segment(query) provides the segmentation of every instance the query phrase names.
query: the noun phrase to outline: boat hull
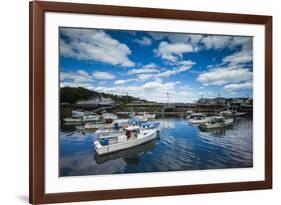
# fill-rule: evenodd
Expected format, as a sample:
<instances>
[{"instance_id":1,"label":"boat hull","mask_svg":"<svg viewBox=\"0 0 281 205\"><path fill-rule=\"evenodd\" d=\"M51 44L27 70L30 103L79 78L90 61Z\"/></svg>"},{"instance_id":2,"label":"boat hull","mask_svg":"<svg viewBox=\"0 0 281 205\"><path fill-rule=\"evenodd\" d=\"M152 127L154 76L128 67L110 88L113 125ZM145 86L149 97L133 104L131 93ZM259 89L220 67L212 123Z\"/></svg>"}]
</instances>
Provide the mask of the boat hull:
<instances>
[{"instance_id":1,"label":"boat hull","mask_svg":"<svg viewBox=\"0 0 281 205\"><path fill-rule=\"evenodd\" d=\"M63 121L64 124L80 124L90 122L96 122L100 119L97 117L90 118L84 117L86 118L64 118Z\"/></svg>"},{"instance_id":2,"label":"boat hull","mask_svg":"<svg viewBox=\"0 0 281 205\"><path fill-rule=\"evenodd\" d=\"M103 128L107 129L112 128L112 124L110 123L105 124L99 123L88 123L84 125L84 129L87 130L96 130L102 127Z\"/></svg>"},{"instance_id":3,"label":"boat hull","mask_svg":"<svg viewBox=\"0 0 281 205\"><path fill-rule=\"evenodd\" d=\"M156 141L157 140L152 140L148 142L147 142L132 148L121 150L116 152L103 155L98 155L95 151L94 156L94 157L96 161L98 164L102 164L108 161L120 158L126 158L132 156L136 156L140 153L143 153L153 149L155 147Z\"/></svg>"},{"instance_id":4,"label":"boat hull","mask_svg":"<svg viewBox=\"0 0 281 205\"><path fill-rule=\"evenodd\" d=\"M207 119L197 120L192 119L188 119L187 121L192 124L200 124L204 123L208 121Z\"/></svg>"},{"instance_id":5,"label":"boat hull","mask_svg":"<svg viewBox=\"0 0 281 205\"><path fill-rule=\"evenodd\" d=\"M101 145L98 140L94 141L95 149L95 150L98 155L103 155L112 153L118 151L127 149L133 147L137 146L150 141L157 138L157 131L155 130L149 130L148 132L147 130L147 135L144 137L139 137L135 139L125 141L120 143L112 144L104 146Z\"/></svg>"},{"instance_id":6,"label":"boat hull","mask_svg":"<svg viewBox=\"0 0 281 205\"><path fill-rule=\"evenodd\" d=\"M204 131L216 129L220 129L225 128L232 125L233 123L233 119L229 119L224 122L226 123L213 123L215 124L209 123L204 123L199 125L200 130Z\"/></svg>"}]
</instances>

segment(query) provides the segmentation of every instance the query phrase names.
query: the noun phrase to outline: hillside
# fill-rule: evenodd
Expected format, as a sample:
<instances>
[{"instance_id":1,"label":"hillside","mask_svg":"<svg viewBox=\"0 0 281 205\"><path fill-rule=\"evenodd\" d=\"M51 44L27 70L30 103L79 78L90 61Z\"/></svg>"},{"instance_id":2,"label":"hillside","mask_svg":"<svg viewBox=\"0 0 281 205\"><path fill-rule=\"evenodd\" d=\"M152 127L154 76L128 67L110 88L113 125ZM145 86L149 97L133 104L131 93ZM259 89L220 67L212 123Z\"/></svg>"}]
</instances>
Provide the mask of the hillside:
<instances>
[{"instance_id":1,"label":"hillside","mask_svg":"<svg viewBox=\"0 0 281 205\"><path fill-rule=\"evenodd\" d=\"M78 102L78 101L91 99L101 97L107 98L111 98L113 100L117 103L130 103L134 101L136 101L149 102L132 96L126 96L116 95L105 93L100 93L95 91L89 90L85 88L81 87L62 87L64 88L60 88L60 99L61 103L68 103L73 104Z\"/></svg>"}]
</instances>

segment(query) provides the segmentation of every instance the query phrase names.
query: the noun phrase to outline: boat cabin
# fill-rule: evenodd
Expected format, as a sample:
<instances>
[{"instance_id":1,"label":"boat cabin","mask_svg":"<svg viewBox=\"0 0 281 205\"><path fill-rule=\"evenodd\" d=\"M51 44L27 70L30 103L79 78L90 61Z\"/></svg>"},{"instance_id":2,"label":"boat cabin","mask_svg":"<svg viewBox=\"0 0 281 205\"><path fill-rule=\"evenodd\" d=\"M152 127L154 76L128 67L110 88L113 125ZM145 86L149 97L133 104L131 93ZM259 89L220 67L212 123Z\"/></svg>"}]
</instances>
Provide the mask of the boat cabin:
<instances>
[{"instance_id":1,"label":"boat cabin","mask_svg":"<svg viewBox=\"0 0 281 205\"><path fill-rule=\"evenodd\" d=\"M125 128L127 139L136 138L137 138L137 137L140 132L140 130L138 126L131 126L126 128Z\"/></svg>"}]
</instances>

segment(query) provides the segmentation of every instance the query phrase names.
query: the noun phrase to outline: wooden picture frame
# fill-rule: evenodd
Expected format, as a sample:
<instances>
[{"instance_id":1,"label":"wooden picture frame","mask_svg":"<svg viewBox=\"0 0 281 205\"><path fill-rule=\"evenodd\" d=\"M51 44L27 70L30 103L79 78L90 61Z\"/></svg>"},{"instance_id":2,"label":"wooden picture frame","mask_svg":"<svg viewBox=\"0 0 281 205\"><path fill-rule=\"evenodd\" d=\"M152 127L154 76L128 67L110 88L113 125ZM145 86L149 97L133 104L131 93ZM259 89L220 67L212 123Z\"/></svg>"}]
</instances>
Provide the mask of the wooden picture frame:
<instances>
[{"instance_id":1,"label":"wooden picture frame","mask_svg":"<svg viewBox=\"0 0 281 205\"><path fill-rule=\"evenodd\" d=\"M268 189L272 188L272 17L268 16L207 12L191 11L145 8L110 6L86 4L66 3L33 1L29 6L30 33L29 38L30 52L29 56L30 68L29 78L30 86L30 101L29 110L30 120L29 159L30 163L29 168L29 199L32 204L67 202L95 200L102 200L128 198L161 196L174 195L204 193L264 189ZM264 53L265 57L265 134L264 132L265 142L264 146L265 152L265 181L259 181L206 184L142 188L111 190L78 192L45 194L45 183L44 178L45 172L44 167L44 157L45 153L44 142L44 102L45 98L44 71L44 16L46 12L61 12L81 14L94 14L118 16L169 19L202 21L236 23L257 24L265 26L265 49Z\"/></svg>"}]
</instances>

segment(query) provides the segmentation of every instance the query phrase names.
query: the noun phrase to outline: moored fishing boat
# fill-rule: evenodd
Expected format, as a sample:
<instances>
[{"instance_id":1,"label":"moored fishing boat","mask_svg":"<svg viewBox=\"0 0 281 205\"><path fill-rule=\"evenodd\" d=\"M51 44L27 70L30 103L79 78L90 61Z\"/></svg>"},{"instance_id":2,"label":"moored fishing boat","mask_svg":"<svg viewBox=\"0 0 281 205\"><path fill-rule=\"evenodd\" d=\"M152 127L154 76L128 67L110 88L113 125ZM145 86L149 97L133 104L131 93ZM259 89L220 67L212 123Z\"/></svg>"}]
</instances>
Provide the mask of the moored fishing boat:
<instances>
[{"instance_id":1,"label":"moored fishing boat","mask_svg":"<svg viewBox=\"0 0 281 205\"><path fill-rule=\"evenodd\" d=\"M118 127L114 126L111 128L99 128L99 129L95 131L95 133L98 138L112 138L117 136L118 135L126 132L126 127L127 129L128 125L126 126L120 126ZM133 124L132 121L129 121L129 126L134 127L134 126L138 126L141 129L156 129L158 133L160 130L160 122L151 122L141 123Z\"/></svg>"},{"instance_id":2,"label":"moored fishing boat","mask_svg":"<svg viewBox=\"0 0 281 205\"><path fill-rule=\"evenodd\" d=\"M85 112L81 111L79 111L73 110L72 113L72 118L79 118L85 115Z\"/></svg>"},{"instance_id":3,"label":"moored fishing boat","mask_svg":"<svg viewBox=\"0 0 281 205\"><path fill-rule=\"evenodd\" d=\"M242 116L248 114L245 112L239 112L231 110L223 110L225 111L221 111L220 114L221 115L225 117L237 117Z\"/></svg>"},{"instance_id":4,"label":"moored fishing boat","mask_svg":"<svg viewBox=\"0 0 281 205\"><path fill-rule=\"evenodd\" d=\"M102 120L106 123L111 123L115 120L118 119L117 115L110 113L103 113L102 116Z\"/></svg>"},{"instance_id":5,"label":"moored fishing boat","mask_svg":"<svg viewBox=\"0 0 281 205\"><path fill-rule=\"evenodd\" d=\"M114 128L127 127L129 123L129 119L117 119L112 122L112 127Z\"/></svg>"},{"instance_id":6,"label":"moored fishing boat","mask_svg":"<svg viewBox=\"0 0 281 205\"><path fill-rule=\"evenodd\" d=\"M90 123L86 123L83 128L83 130L96 130L100 128L111 128L112 126L112 124L110 123L94 123L88 122Z\"/></svg>"},{"instance_id":7,"label":"moored fishing boat","mask_svg":"<svg viewBox=\"0 0 281 205\"><path fill-rule=\"evenodd\" d=\"M100 116L98 115L86 115L82 117L82 121L85 122L90 122L99 121L100 120Z\"/></svg>"},{"instance_id":8,"label":"moored fishing boat","mask_svg":"<svg viewBox=\"0 0 281 205\"><path fill-rule=\"evenodd\" d=\"M142 113L138 113L137 117L138 116L141 117L141 116L145 119L150 120L154 120L156 116L155 114L151 114L144 112Z\"/></svg>"},{"instance_id":9,"label":"moored fishing boat","mask_svg":"<svg viewBox=\"0 0 281 205\"><path fill-rule=\"evenodd\" d=\"M137 146L152 140L156 138L157 136L157 130L155 129L141 129L137 126L132 126L124 129L126 132L121 134L116 137L112 138L108 138L102 139L97 138L94 142L95 148L95 150L98 155L102 155L107 154L121 150L122 150Z\"/></svg>"},{"instance_id":10,"label":"moored fishing boat","mask_svg":"<svg viewBox=\"0 0 281 205\"><path fill-rule=\"evenodd\" d=\"M155 119L156 115L157 114L146 114L146 116L148 120L152 120Z\"/></svg>"},{"instance_id":11,"label":"moored fishing boat","mask_svg":"<svg viewBox=\"0 0 281 205\"><path fill-rule=\"evenodd\" d=\"M138 120L141 122L147 122L148 120L149 119L145 116L141 115L137 115L132 118Z\"/></svg>"},{"instance_id":12,"label":"moored fishing boat","mask_svg":"<svg viewBox=\"0 0 281 205\"><path fill-rule=\"evenodd\" d=\"M87 115L79 116L81 115L75 115L75 118L74 116L70 118L64 118L63 121L64 124L73 124L91 122L99 121L100 117L99 115L91 114Z\"/></svg>"},{"instance_id":13,"label":"moored fishing boat","mask_svg":"<svg viewBox=\"0 0 281 205\"><path fill-rule=\"evenodd\" d=\"M94 156L94 157L98 165L106 162L112 160L120 158L127 159L132 157L137 158L139 154L142 154L151 150L155 147L156 143L156 141L155 139L137 146L133 147L129 149L121 150L117 152L115 152L111 154L102 155L98 155L95 151Z\"/></svg>"},{"instance_id":14,"label":"moored fishing boat","mask_svg":"<svg viewBox=\"0 0 281 205\"><path fill-rule=\"evenodd\" d=\"M83 130L95 130L99 129L101 130L110 129L115 128L113 129L118 129L123 127L127 127L129 123L129 120L127 119L118 119L116 120L115 120L111 123L104 123L100 122L92 123L86 123L83 128Z\"/></svg>"},{"instance_id":15,"label":"moored fishing boat","mask_svg":"<svg viewBox=\"0 0 281 205\"><path fill-rule=\"evenodd\" d=\"M193 113L191 114L187 117L187 121L192 124L197 124L204 123L208 121L208 118L206 117L207 116L201 113Z\"/></svg>"},{"instance_id":16,"label":"moored fishing boat","mask_svg":"<svg viewBox=\"0 0 281 205\"><path fill-rule=\"evenodd\" d=\"M200 130L205 131L213 129L218 129L225 128L232 125L234 121L232 118L226 119L225 117L221 116L214 116L216 117L212 117L208 122L202 123L199 125Z\"/></svg>"}]
</instances>

